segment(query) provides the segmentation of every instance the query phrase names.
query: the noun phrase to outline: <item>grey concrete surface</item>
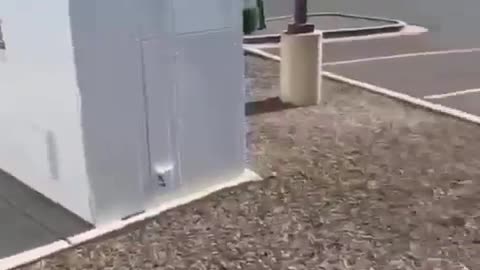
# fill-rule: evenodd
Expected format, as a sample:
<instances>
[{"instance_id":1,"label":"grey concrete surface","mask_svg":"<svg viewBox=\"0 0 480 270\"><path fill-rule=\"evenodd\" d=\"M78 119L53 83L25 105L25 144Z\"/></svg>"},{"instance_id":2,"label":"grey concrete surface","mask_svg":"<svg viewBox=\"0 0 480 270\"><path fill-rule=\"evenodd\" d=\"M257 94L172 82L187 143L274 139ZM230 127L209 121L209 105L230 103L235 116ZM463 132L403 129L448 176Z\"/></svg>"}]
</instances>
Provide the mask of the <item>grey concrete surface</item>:
<instances>
[{"instance_id":1,"label":"grey concrete surface","mask_svg":"<svg viewBox=\"0 0 480 270\"><path fill-rule=\"evenodd\" d=\"M0 259L11 255L47 244L85 231L91 228L91 225L82 220L48 199L23 184L13 177L0 170Z\"/></svg>"},{"instance_id":2,"label":"grey concrete surface","mask_svg":"<svg viewBox=\"0 0 480 270\"><path fill-rule=\"evenodd\" d=\"M480 87L480 71L477 67L480 60L480 52L470 52L468 53L457 53L397 58L385 60L378 60L330 66L326 66L325 70L356 80L404 93L414 97L422 98L425 96L443 94L456 91L460 91Z\"/></svg>"}]
</instances>

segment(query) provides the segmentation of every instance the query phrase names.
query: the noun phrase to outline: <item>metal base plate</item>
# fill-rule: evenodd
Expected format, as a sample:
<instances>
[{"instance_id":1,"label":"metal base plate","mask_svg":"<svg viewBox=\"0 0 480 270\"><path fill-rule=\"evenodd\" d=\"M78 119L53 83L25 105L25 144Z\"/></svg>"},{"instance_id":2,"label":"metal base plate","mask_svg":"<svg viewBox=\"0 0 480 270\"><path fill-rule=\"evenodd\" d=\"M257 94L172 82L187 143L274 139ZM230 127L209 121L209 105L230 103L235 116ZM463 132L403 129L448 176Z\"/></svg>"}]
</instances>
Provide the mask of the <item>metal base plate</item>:
<instances>
[{"instance_id":1,"label":"metal base plate","mask_svg":"<svg viewBox=\"0 0 480 270\"><path fill-rule=\"evenodd\" d=\"M315 25L313 24L299 24L291 23L290 25L289 23L287 30L287 34L299 34L310 33L314 32L315 28Z\"/></svg>"}]
</instances>

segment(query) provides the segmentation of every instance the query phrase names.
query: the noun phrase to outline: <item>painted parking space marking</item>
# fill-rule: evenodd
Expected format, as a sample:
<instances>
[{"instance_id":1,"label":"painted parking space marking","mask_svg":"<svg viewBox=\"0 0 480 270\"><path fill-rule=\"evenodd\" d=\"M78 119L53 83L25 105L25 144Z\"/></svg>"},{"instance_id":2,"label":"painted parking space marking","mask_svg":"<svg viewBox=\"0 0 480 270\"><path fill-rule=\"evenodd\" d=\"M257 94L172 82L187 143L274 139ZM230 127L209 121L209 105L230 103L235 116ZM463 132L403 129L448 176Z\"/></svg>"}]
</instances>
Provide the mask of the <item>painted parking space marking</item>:
<instances>
[{"instance_id":1,"label":"painted parking space marking","mask_svg":"<svg viewBox=\"0 0 480 270\"><path fill-rule=\"evenodd\" d=\"M398 54L387 56L375 57L367 58L363 58L351 60L332 62L328 62L323 64L324 66L328 66L348 64L367 62L375 61L388 60L403 58L412 57L433 56L445 54L456 54L463 53L480 52L480 48L469 48L467 49L456 49L452 50L432 51L418 52L414 53Z\"/></svg>"},{"instance_id":2,"label":"painted parking space marking","mask_svg":"<svg viewBox=\"0 0 480 270\"><path fill-rule=\"evenodd\" d=\"M371 84L349 78L344 76L329 72L324 72L324 76L330 79L341 82L364 89L368 91L390 97L399 100L437 112L459 118L460 119L480 125L480 116L473 114L454 108L449 107L444 105L431 102L420 98L416 98L406 94L393 90L381 87Z\"/></svg>"},{"instance_id":3,"label":"painted parking space marking","mask_svg":"<svg viewBox=\"0 0 480 270\"><path fill-rule=\"evenodd\" d=\"M475 88L477 89L469 89L460 91L456 91L444 94L433 95L425 96L424 99L433 99L431 100L438 99L443 99L445 98L457 96L471 94L480 93L480 88ZM480 103L479 106L480 108Z\"/></svg>"}]
</instances>

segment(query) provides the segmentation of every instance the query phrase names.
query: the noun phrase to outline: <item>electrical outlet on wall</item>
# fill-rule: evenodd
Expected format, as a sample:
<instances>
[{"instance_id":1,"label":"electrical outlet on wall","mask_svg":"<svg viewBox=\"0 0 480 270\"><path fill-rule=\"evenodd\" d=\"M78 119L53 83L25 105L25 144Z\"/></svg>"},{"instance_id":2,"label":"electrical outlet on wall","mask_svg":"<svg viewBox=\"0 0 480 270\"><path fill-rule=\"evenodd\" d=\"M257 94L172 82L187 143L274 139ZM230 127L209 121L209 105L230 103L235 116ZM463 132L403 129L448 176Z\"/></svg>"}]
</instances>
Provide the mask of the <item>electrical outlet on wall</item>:
<instances>
[{"instance_id":1,"label":"electrical outlet on wall","mask_svg":"<svg viewBox=\"0 0 480 270\"><path fill-rule=\"evenodd\" d=\"M157 180L156 182L158 186L162 188L166 188L170 186L171 185L173 174L172 176L173 170L173 164L165 164L161 165L158 165L154 167L154 173L156 174Z\"/></svg>"}]
</instances>

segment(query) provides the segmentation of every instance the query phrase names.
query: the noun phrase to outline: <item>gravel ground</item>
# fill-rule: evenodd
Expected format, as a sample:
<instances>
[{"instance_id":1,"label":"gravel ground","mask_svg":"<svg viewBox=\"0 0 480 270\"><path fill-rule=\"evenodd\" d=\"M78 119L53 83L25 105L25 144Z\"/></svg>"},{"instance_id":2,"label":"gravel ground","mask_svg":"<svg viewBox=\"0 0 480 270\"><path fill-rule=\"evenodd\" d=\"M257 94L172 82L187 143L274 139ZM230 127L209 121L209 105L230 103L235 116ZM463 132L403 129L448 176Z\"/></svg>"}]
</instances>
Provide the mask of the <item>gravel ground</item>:
<instances>
[{"instance_id":1,"label":"gravel ground","mask_svg":"<svg viewBox=\"0 0 480 270\"><path fill-rule=\"evenodd\" d=\"M326 80L323 88L328 90L328 103L308 108L291 108L283 106L274 98L278 92L278 64L248 56L248 75L252 80L251 102L247 105L250 127L248 135L252 166L266 179L262 182L247 184L219 192L204 199L164 213L157 218L123 233L67 251L24 268L29 269L273 269L379 270L387 269L480 269L480 195L480 148L476 147L480 133L478 126L422 110L348 86Z\"/></svg>"}]
</instances>

